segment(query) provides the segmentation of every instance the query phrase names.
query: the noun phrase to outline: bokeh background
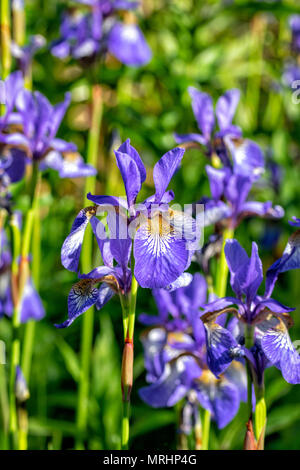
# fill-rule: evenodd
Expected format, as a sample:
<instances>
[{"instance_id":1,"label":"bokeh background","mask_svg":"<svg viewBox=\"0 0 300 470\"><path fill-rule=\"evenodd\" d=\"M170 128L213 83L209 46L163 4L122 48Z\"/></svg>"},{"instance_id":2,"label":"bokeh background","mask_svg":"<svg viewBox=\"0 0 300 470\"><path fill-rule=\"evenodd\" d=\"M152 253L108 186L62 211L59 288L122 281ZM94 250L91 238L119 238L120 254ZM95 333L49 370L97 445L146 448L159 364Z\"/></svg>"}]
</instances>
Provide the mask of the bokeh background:
<instances>
[{"instance_id":1,"label":"bokeh background","mask_svg":"<svg viewBox=\"0 0 300 470\"><path fill-rule=\"evenodd\" d=\"M268 163L266 173L255 190L257 200L270 200L283 206L286 212L284 219L278 222L255 219L243 222L235 235L248 251L252 240L258 243L265 270L282 252L292 229L287 222L293 214L300 217L300 104L293 104L291 88L284 83L283 72L286 64L294 60L290 45L291 35L288 20L291 14L300 12L298 0L291 1L143 0L139 12L139 23L152 49L153 59L146 67L129 69L110 56L98 73L104 92L104 110L98 166L97 194L125 194L111 151L129 136L149 169L142 196L153 194L151 168L160 156L175 145L174 132L184 133L197 130L187 91L188 86L195 86L211 94L215 100L227 89L237 86L241 91L241 99L234 123L241 126L245 135L257 141L263 149ZM31 397L28 403L30 422L29 449L73 449L76 432L75 417L82 317L66 330L57 330L53 324L64 320L67 315L67 294L77 276L65 270L60 264L60 249L75 216L82 206L83 180L61 180L53 170L45 175L41 199L42 215L42 261L40 291L47 314L45 319L38 323L31 383ZM111 449L119 447L119 429L121 413L120 370L122 346L122 323L119 302L116 297L95 318L87 441L89 449ZM72 91L72 102L58 136L76 143L84 157L90 115L88 82L83 69L74 61L59 61L45 48L35 56L33 67L33 87L43 92L53 103L61 101L66 90ZM132 399L131 449L176 449L176 409L152 410L140 400L136 390L145 383L142 349L139 339L142 327L137 321L135 359L135 382ZM300 449L300 387L287 384L276 368L266 370L266 395L268 418L266 449ZM207 162L200 150L186 150L181 170L174 178L172 184L178 203L193 203L210 192L204 167ZM61 1L26 0L27 35L42 34L49 42L58 37L61 17L67 3ZM295 326L291 332L293 342L300 338L300 270L281 275L275 291L277 299L297 308L293 315ZM242 407L231 424L221 431L212 426L210 449L241 449L246 419L246 409ZM139 290L137 312L157 312L150 290ZM0 334L8 343L11 333L10 319L1 319ZM196 272L199 268L193 263L191 270ZM18 198L18 209L25 202ZM207 229L205 239L211 232Z\"/></svg>"}]
</instances>

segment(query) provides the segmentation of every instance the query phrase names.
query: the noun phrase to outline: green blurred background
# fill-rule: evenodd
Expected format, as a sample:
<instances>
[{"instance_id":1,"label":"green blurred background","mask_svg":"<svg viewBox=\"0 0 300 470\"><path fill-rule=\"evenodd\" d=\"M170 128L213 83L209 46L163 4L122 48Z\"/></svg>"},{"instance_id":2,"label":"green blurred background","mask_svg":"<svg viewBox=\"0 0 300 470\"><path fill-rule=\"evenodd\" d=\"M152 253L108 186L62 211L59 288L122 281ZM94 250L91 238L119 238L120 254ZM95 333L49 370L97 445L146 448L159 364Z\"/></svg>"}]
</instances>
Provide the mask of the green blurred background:
<instances>
[{"instance_id":1,"label":"green blurred background","mask_svg":"<svg viewBox=\"0 0 300 470\"><path fill-rule=\"evenodd\" d=\"M252 240L259 242L265 269L281 254L292 229L287 222L292 215L300 216L300 105L292 104L292 91L282 84L283 65L291 59L288 19L291 14L300 11L299 1L257 1L143 0L139 13L139 22L153 51L153 60L145 67L137 69L126 68L111 57L99 71L99 81L103 86L105 103L98 168L98 194L123 194L122 184L115 168L112 150L129 136L149 169L142 196L149 196L153 191L150 168L164 152L175 146L173 133L197 131L186 87L192 85L210 93L215 100L227 89L237 86L241 91L241 99L235 121L244 130L244 135L256 140L273 160L281 165L283 178L279 189L274 190L271 173L267 170L262 182L252 194L259 200L270 200L284 207L286 214L283 220L275 223L256 219L243 222L235 235L248 251ZM66 330L56 330L53 324L64 320L67 315L67 295L77 276L63 269L60 262L60 249L75 216L82 206L83 180L60 180L54 172L48 172L44 179L42 197L42 261L40 293L48 316L38 324L31 383L31 397L28 403L30 418L29 449L73 448L75 433L76 385L79 375L79 357L82 317ZM119 303L116 297L100 312L96 312L88 425L87 446L91 449L111 449L119 447L119 428L121 414L120 369L122 345L122 323ZM45 49L36 56L33 68L34 88L40 90L54 103L60 101L67 90L72 90L72 103L60 131L60 136L77 144L81 153L85 155L89 110L89 87L83 69L73 61L62 62L55 58ZM287 384L277 369L273 368L266 371L266 394L268 413L266 449L300 449L300 387ZM137 389L145 383L141 343L138 338L143 326L136 324L135 383L132 398L132 418L131 449L174 449L176 445L176 415L173 409L152 410L139 399ZM176 197L175 201L183 204L194 202L209 192L204 166L208 162L199 150L187 150L181 171L176 174L172 184ZM42 34L50 41L57 38L61 16L67 4L59 1L26 0L27 34ZM294 271L281 276L275 291L277 299L297 308L294 314L295 326L291 331L292 340L300 339L300 271ZM246 411L243 405L234 421L222 431L212 428L211 449L241 448L246 423ZM157 312L149 290L139 290L137 312ZM11 331L9 319L2 319L0 323L1 336L9 343ZM280 237L275 245L265 240L274 233ZM192 264L192 271L197 271L197 264ZM17 205L22 209L22 198Z\"/></svg>"}]
</instances>

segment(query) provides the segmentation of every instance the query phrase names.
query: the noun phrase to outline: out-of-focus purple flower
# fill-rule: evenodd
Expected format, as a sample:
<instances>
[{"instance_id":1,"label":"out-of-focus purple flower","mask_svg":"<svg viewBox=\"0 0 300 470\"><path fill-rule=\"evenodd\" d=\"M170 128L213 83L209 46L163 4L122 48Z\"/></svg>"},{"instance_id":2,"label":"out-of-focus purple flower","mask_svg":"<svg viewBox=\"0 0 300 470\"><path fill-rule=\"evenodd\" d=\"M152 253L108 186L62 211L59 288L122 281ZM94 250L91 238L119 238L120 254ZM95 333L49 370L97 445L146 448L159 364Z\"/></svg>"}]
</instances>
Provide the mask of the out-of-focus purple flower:
<instances>
[{"instance_id":1,"label":"out-of-focus purple flower","mask_svg":"<svg viewBox=\"0 0 300 470\"><path fill-rule=\"evenodd\" d=\"M275 284L274 280L270 284L269 279L270 268L267 273L266 288L264 295L258 295L258 290L263 280L262 264L258 254L258 247L253 241L251 257L249 257L245 251L235 239L226 241L225 248L225 254L231 277L231 285L236 297L226 297L218 299L203 306L204 314L201 318L205 325L209 368L217 376L223 373L231 363L233 359L244 357L251 363L258 377L262 377L264 368L270 363L280 369L285 380L290 383L300 383L300 357L293 345L288 333L288 329L292 323L289 312L295 310L282 304L271 297ZM255 344L253 348L249 350L244 347L244 330L249 325L254 327ZM217 318L225 312L234 314L232 329L225 328L216 322Z\"/></svg>"},{"instance_id":2,"label":"out-of-focus purple flower","mask_svg":"<svg viewBox=\"0 0 300 470\"><path fill-rule=\"evenodd\" d=\"M298 90L300 87L300 68L298 65L294 64L287 64L284 69L283 75L282 78L284 84L290 87L294 90Z\"/></svg>"},{"instance_id":3,"label":"out-of-focus purple flower","mask_svg":"<svg viewBox=\"0 0 300 470\"><path fill-rule=\"evenodd\" d=\"M13 303L11 285L12 284L11 277L11 265L12 259L9 244L4 229L0 231L1 242L0 240L1 247L0 266L0 318L5 315L11 317L13 313ZM30 320L34 320L38 321L45 316L45 311L39 295L34 286L31 276L29 276L22 295L20 310L20 319L21 323L25 323Z\"/></svg>"},{"instance_id":4,"label":"out-of-focus purple flower","mask_svg":"<svg viewBox=\"0 0 300 470\"><path fill-rule=\"evenodd\" d=\"M163 289L155 290L155 297L159 310L159 316L155 318L144 314L139 319L146 325L156 325L142 335L141 339L144 347L145 363L149 385L140 389L139 394L146 403L153 407L173 406L185 396L193 411L185 417L183 432L187 432L190 428L188 420L192 418L194 412L198 411L199 404L204 408L210 411L219 428L226 426L234 417L238 410L240 401L246 401L246 378L245 369L242 363L234 361L228 370L218 380L208 369L206 359L205 334L203 324L199 318L199 307L205 300L207 295L205 280L200 274L196 274L189 286L174 291L171 295Z\"/></svg>"},{"instance_id":5,"label":"out-of-focus purple flower","mask_svg":"<svg viewBox=\"0 0 300 470\"><path fill-rule=\"evenodd\" d=\"M215 155L217 155L225 167L232 168L234 173L248 176L257 179L264 169L264 159L263 154L259 146L254 142L248 139L242 139L242 132L240 128L232 124L233 117L240 98L240 93L238 89L232 89L228 91L218 99L215 111L214 111L212 99L208 94L200 91L190 86L188 90L192 100L192 108L201 134L194 133L182 135L175 134L175 139L177 143L196 142L205 147L205 152L210 159ZM215 114L219 129L215 130Z\"/></svg>"},{"instance_id":6,"label":"out-of-focus purple flower","mask_svg":"<svg viewBox=\"0 0 300 470\"><path fill-rule=\"evenodd\" d=\"M16 371L15 392L16 399L19 404L21 404L25 402L29 399L30 395L27 383L24 376L20 366L16 366Z\"/></svg>"},{"instance_id":7,"label":"out-of-focus purple flower","mask_svg":"<svg viewBox=\"0 0 300 470\"><path fill-rule=\"evenodd\" d=\"M45 46L46 42L45 38L40 35L35 35L30 38L28 45L21 47L13 41L11 45L11 50L12 54L16 59L18 64L18 68L22 71L23 75L26 76L28 72L32 62L34 54L39 50Z\"/></svg>"},{"instance_id":8,"label":"out-of-focus purple flower","mask_svg":"<svg viewBox=\"0 0 300 470\"><path fill-rule=\"evenodd\" d=\"M14 104L16 112L12 113L14 123L20 128L20 131L4 132L0 133L0 142L4 145L18 149L25 150L28 157L28 162L35 161L40 163L40 169L52 168L58 171L61 177L77 177L94 175L96 171L93 167L84 164L82 158L77 154L75 159L71 163L62 158L62 154L69 152L76 152L77 148L73 143L69 143L61 139L56 137L57 132L71 99L71 95L67 93L63 102L56 105L52 106L45 96L38 92L31 93L29 90L21 89L16 97Z\"/></svg>"},{"instance_id":9,"label":"out-of-focus purple flower","mask_svg":"<svg viewBox=\"0 0 300 470\"><path fill-rule=\"evenodd\" d=\"M205 208L204 213L204 222L205 226L217 223L225 219L229 225L234 228L238 226L241 221L246 217L255 216L277 219L283 217L284 211L282 207L277 205L273 207L271 201L266 202L250 201L247 200L248 196L253 185L253 177L235 173L227 167L221 169L217 169L207 165L206 169L209 180L212 198L203 198L200 202L204 204Z\"/></svg>"},{"instance_id":10,"label":"out-of-focus purple flower","mask_svg":"<svg viewBox=\"0 0 300 470\"><path fill-rule=\"evenodd\" d=\"M294 14L296 15L292 15L289 19L289 24L292 34L292 48L296 53L300 53L300 15Z\"/></svg>"},{"instance_id":11,"label":"out-of-focus purple flower","mask_svg":"<svg viewBox=\"0 0 300 470\"><path fill-rule=\"evenodd\" d=\"M77 12L65 15L61 27L61 38L54 42L51 49L52 54L62 59L71 56L76 59L85 59L92 60L109 52L124 64L131 66L140 66L149 62L151 58L151 51L139 27L135 24L122 23L116 15L117 10L131 10L137 7L137 2L92 0L88 1L77 2L90 6L91 11L88 13Z\"/></svg>"},{"instance_id":12,"label":"out-of-focus purple flower","mask_svg":"<svg viewBox=\"0 0 300 470\"><path fill-rule=\"evenodd\" d=\"M11 114L15 106L17 97L24 87L24 83L21 71L17 71L10 74L4 81L0 81L0 103L4 105L5 109L4 114L0 118L0 132L4 131L10 124L14 124L14 116Z\"/></svg>"}]
</instances>

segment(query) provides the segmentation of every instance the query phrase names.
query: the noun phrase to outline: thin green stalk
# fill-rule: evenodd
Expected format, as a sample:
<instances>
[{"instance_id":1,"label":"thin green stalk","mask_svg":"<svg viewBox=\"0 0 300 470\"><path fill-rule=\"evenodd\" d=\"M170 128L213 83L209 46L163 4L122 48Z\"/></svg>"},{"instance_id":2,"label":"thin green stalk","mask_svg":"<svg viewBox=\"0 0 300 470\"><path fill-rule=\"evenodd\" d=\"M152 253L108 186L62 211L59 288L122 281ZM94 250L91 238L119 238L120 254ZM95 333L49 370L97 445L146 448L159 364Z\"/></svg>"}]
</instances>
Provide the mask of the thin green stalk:
<instances>
[{"instance_id":1,"label":"thin green stalk","mask_svg":"<svg viewBox=\"0 0 300 470\"><path fill-rule=\"evenodd\" d=\"M40 274L41 248L41 238L40 215L39 198L41 178L40 174L39 174L36 187L34 200L33 201L33 216L32 239L33 240L32 247L32 276L35 287L37 291L39 290ZM22 371L29 387L34 340L35 336L36 323L33 319L26 323L25 328L22 353Z\"/></svg>"},{"instance_id":2,"label":"thin green stalk","mask_svg":"<svg viewBox=\"0 0 300 470\"><path fill-rule=\"evenodd\" d=\"M225 228L223 235L223 243L217 271L216 282L216 287L215 291L216 295L220 298L224 297L226 295L228 275L228 268L225 255L224 247L227 239L232 239L234 234L234 230L230 228Z\"/></svg>"},{"instance_id":3,"label":"thin green stalk","mask_svg":"<svg viewBox=\"0 0 300 470\"><path fill-rule=\"evenodd\" d=\"M9 403L7 391L7 382L6 371L5 358L1 356L1 350L0 352L0 401L1 417L0 421L3 430L3 434L2 449L7 449L8 445L7 439L7 435L9 420L9 412L8 414L9 407ZM4 356L4 351L3 354ZM2 361L3 358L3 363Z\"/></svg>"},{"instance_id":4,"label":"thin green stalk","mask_svg":"<svg viewBox=\"0 0 300 470\"><path fill-rule=\"evenodd\" d=\"M208 410L204 410L203 420L202 437L202 450L208 450L209 442L210 427L211 415L209 411Z\"/></svg>"},{"instance_id":5,"label":"thin green stalk","mask_svg":"<svg viewBox=\"0 0 300 470\"><path fill-rule=\"evenodd\" d=\"M9 75L11 67L11 19L10 0L1 0L0 5L0 18L1 48L1 57L2 75L2 79L4 79Z\"/></svg>"},{"instance_id":6,"label":"thin green stalk","mask_svg":"<svg viewBox=\"0 0 300 470\"><path fill-rule=\"evenodd\" d=\"M76 449L84 449L83 437L86 431L88 414L89 381L90 373L90 363L93 337L94 315L94 309L92 308L87 311L83 317L82 335L81 342L81 355L80 359L81 367L79 381L77 407L77 430ZM88 137L87 158L87 163L97 167L97 163L99 148L100 131L102 118L102 95L100 85L92 85L91 99L92 101L92 119ZM82 249L82 270L85 274L90 271L92 267L93 247L93 237L92 232L89 227L86 233ZM84 204L86 204L86 196L88 192L94 193L96 185L96 176L86 177L85 183L84 198Z\"/></svg>"},{"instance_id":7,"label":"thin green stalk","mask_svg":"<svg viewBox=\"0 0 300 470\"><path fill-rule=\"evenodd\" d=\"M121 446L122 450L128 450L129 436L130 424L129 426L130 414L130 401L123 401L123 406L122 411L123 409L122 424L122 431Z\"/></svg>"},{"instance_id":8,"label":"thin green stalk","mask_svg":"<svg viewBox=\"0 0 300 470\"><path fill-rule=\"evenodd\" d=\"M16 220L13 216L10 222L11 229L12 253L12 290L14 301L14 308L12 322L13 329L12 330L12 336L11 355L9 379L9 428L10 446L12 449L17 447L17 438L18 426L15 393L16 368L19 363L20 355L19 322L19 310L18 305L16 302L17 291L18 265L18 261L21 251L21 234Z\"/></svg>"},{"instance_id":9,"label":"thin green stalk","mask_svg":"<svg viewBox=\"0 0 300 470\"><path fill-rule=\"evenodd\" d=\"M130 414L130 398L133 382L133 369L134 355L133 351L134 347L134 331L135 321L136 303L138 287L138 284L133 273L134 269L134 264L132 261L132 279L130 297L130 305L127 326L127 332L125 336L125 342L123 352L122 365L121 380L122 392L123 410L121 436L121 445L123 450L127 450L129 445ZM123 317L124 319L124 312Z\"/></svg>"},{"instance_id":10,"label":"thin green stalk","mask_svg":"<svg viewBox=\"0 0 300 470\"><path fill-rule=\"evenodd\" d=\"M252 372L249 364L247 360L246 362L247 380L247 394L248 414L250 418L252 414L252 385L253 381L252 376ZM245 346L248 350L252 347L253 343L253 329L250 325L246 325L245 330Z\"/></svg>"},{"instance_id":11,"label":"thin green stalk","mask_svg":"<svg viewBox=\"0 0 300 470\"><path fill-rule=\"evenodd\" d=\"M264 450L264 442L266 426L267 418L267 412L265 399L264 394L264 384L258 385L255 384L254 388L255 388L256 405L255 408L255 432L258 443L258 450Z\"/></svg>"},{"instance_id":12,"label":"thin green stalk","mask_svg":"<svg viewBox=\"0 0 300 470\"><path fill-rule=\"evenodd\" d=\"M25 42L25 35L26 27L25 23L26 21L25 17L24 0L12 0L11 4L12 8L12 14L13 24L12 33L14 42L20 46L20 47L24 46Z\"/></svg>"}]
</instances>

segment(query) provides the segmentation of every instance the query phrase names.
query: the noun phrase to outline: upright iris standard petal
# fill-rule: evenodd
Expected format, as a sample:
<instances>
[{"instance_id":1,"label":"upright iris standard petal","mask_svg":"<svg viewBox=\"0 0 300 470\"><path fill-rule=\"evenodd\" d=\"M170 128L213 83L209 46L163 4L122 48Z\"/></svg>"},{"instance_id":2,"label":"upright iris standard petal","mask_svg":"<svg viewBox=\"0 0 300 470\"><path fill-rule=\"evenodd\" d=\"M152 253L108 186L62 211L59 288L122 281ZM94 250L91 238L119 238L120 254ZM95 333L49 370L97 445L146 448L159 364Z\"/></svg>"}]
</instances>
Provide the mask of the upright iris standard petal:
<instances>
[{"instance_id":1,"label":"upright iris standard petal","mask_svg":"<svg viewBox=\"0 0 300 470\"><path fill-rule=\"evenodd\" d=\"M178 168L180 164L185 150L180 148L174 148L162 156L160 160L155 164L153 172L153 178L156 190L156 202L161 202L164 195L170 182L172 177Z\"/></svg>"},{"instance_id":2,"label":"upright iris standard petal","mask_svg":"<svg viewBox=\"0 0 300 470\"><path fill-rule=\"evenodd\" d=\"M186 246L186 240L181 238L179 233L166 221L161 213L159 213L142 223L137 232L134 240L135 276L141 287L148 288L155 288L166 287L177 279L186 269L189 258L189 252Z\"/></svg>"},{"instance_id":3,"label":"upright iris standard petal","mask_svg":"<svg viewBox=\"0 0 300 470\"><path fill-rule=\"evenodd\" d=\"M246 274L242 287L243 291L245 294L249 303L255 298L258 289L263 279L263 270L262 263L259 257L257 244L254 241L252 244L252 250Z\"/></svg>"},{"instance_id":4,"label":"upright iris standard petal","mask_svg":"<svg viewBox=\"0 0 300 470\"><path fill-rule=\"evenodd\" d=\"M193 87L189 87L188 90L190 95L192 99L192 106L194 114L198 124L199 129L201 130L204 137L208 142L209 140L215 124L213 105L211 97L207 94L200 91Z\"/></svg>"},{"instance_id":5,"label":"upright iris standard petal","mask_svg":"<svg viewBox=\"0 0 300 470\"><path fill-rule=\"evenodd\" d=\"M128 155L134 160L138 167L140 174L141 183L145 182L146 176L146 169L137 151L134 147L130 145L130 139L127 139L124 143L123 142L119 148L118 147L118 152L124 153ZM118 164L118 159L117 162Z\"/></svg>"},{"instance_id":6,"label":"upright iris standard petal","mask_svg":"<svg viewBox=\"0 0 300 470\"><path fill-rule=\"evenodd\" d=\"M241 273L243 277L245 271L247 270L247 266L249 261L249 257L244 249L236 239L226 240L224 250L227 263L231 276L231 280L230 280L232 288L239 297L242 293L242 289L241 285L243 281L240 277Z\"/></svg>"},{"instance_id":7,"label":"upright iris standard petal","mask_svg":"<svg viewBox=\"0 0 300 470\"><path fill-rule=\"evenodd\" d=\"M70 271L78 272L79 261L85 230L91 217L95 216L96 210L92 207L81 210L75 219L72 226L70 233L64 242L61 251L61 261L63 266Z\"/></svg>"},{"instance_id":8,"label":"upright iris standard petal","mask_svg":"<svg viewBox=\"0 0 300 470\"><path fill-rule=\"evenodd\" d=\"M225 167L221 169L217 169L212 167L208 165L205 166L209 181L211 193L214 200L217 201L220 199L224 192L225 185L230 173L228 169L228 168Z\"/></svg>"},{"instance_id":9,"label":"upright iris standard petal","mask_svg":"<svg viewBox=\"0 0 300 470\"><path fill-rule=\"evenodd\" d=\"M123 179L127 197L128 207L131 208L135 203L138 194L141 188L141 178L140 171L134 159L127 154L117 151L115 151L117 162L119 168Z\"/></svg>"},{"instance_id":10,"label":"upright iris standard petal","mask_svg":"<svg viewBox=\"0 0 300 470\"><path fill-rule=\"evenodd\" d=\"M193 357L189 356L182 356L166 365L163 374L157 381L146 387L144 387L139 390L139 394L143 401L155 408L167 406L170 407L175 405L178 401L184 397L190 388L193 380L201 375L201 369Z\"/></svg>"},{"instance_id":11,"label":"upright iris standard petal","mask_svg":"<svg viewBox=\"0 0 300 470\"><path fill-rule=\"evenodd\" d=\"M138 26L133 24L124 24L118 21L112 28L108 37L108 51L123 63L130 66L141 66L146 64L150 61L152 54L142 32Z\"/></svg>"},{"instance_id":12,"label":"upright iris standard petal","mask_svg":"<svg viewBox=\"0 0 300 470\"><path fill-rule=\"evenodd\" d=\"M54 325L58 328L64 328L70 326L76 318L86 311L98 301L99 293L99 289L94 287L95 283L93 279L83 279L71 287L68 299L68 319L61 324Z\"/></svg>"},{"instance_id":13,"label":"upright iris standard petal","mask_svg":"<svg viewBox=\"0 0 300 470\"><path fill-rule=\"evenodd\" d=\"M232 123L233 118L240 98L240 90L236 89L229 90L223 95L218 99L216 106L216 114L220 130L226 130Z\"/></svg>"},{"instance_id":14,"label":"upright iris standard petal","mask_svg":"<svg viewBox=\"0 0 300 470\"><path fill-rule=\"evenodd\" d=\"M270 362L280 369L284 378L288 383L295 384L300 384L300 356L294 347L290 338L286 327L283 320L279 318L280 319L274 319L270 322L266 321L264 327L266 330L261 340L261 345L263 350Z\"/></svg>"}]
</instances>

